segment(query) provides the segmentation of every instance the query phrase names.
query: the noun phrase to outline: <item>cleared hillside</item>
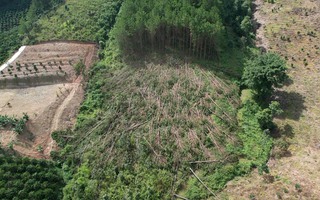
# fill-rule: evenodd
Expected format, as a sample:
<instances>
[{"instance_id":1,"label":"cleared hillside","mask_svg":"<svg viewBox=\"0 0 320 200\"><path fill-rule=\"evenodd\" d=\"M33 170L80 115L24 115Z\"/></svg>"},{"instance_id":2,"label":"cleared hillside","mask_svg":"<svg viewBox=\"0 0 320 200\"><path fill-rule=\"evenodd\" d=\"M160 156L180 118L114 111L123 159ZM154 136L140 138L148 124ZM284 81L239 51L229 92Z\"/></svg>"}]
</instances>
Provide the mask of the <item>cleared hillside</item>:
<instances>
[{"instance_id":1,"label":"cleared hillside","mask_svg":"<svg viewBox=\"0 0 320 200\"><path fill-rule=\"evenodd\" d=\"M9 147L14 150L19 154L34 158L50 158L50 151L57 148L51 137L52 131L61 129L72 128L76 120L76 115L79 110L80 105L84 97L83 79L86 69L88 69L96 59L96 45L92 44L85 44L56 42L54 43L49 43L27 46L18 58L7 67L1 71L0 84L0 116L21 117L27 112L29 120L26 125L19 134L11 131L11 127L6 125L6 120L2 120L0 126L0 139L2 147Z\"/></svg>"},{"instance_id":2,"label":"cleared hillside","mask_svg":"<svg viewBox=\"0 0 320 200\"><path fill-rule=\"evenodd\" d=\"M157 197L169 198L171 190L179 192L179 188L189 187L184 182L191 172L184 167L189 166L207 173L209 169L214 170L217 164L190 164L194 162L215 160L225 162L229 153L228 145L235 146L238 141L235 131L238 129L236 115L239 104L238 88L227 80L220 79L211 72L189 64L181 63L178 59L173 59L171 65L156 65L151 63L144 67L126 67L115 71L99 66L92 70L95 75L89 84L90 92L80 109L81 113L78 117L78 125L72 140L67 141L75 147L70 149L70 153L78 156L92 170L91 179L104 182L106 186L99 189L96 195L101 195L106 192L110 198L120 198L125 192L127 187L134 191L141 187L146 192L157 191ZM128 173L122 181L117 173ZM110 176L111 180L100 178L103 174ZM140 192L136 191L132 195L138 197ZM155 175L161 171L165 173L160 176ZM150 189L145 186L151 182ZM160 183L161 179L168 181ZM114 172L116 176L112 178ZM152 173L157 173L150 177Z\"/></svg>"},{"instance_id":3,"label":"cleared hillside","mask_svg":"<svg viewBox=\"0 0 320 200\"><path fill-rule=\"evenodd\" d=\"M274 158L269 161L268 165L270 169L270 176L259 176L256 172L246 178L230 183L225 190L229 199L248 199L250 195L258 199L319 199L320 195L319 163L319 145L320 139L319 135L320 127L320 100L319 83L320 79L319 62L319 37L320 33L319 28L319 12L320 6L319 1L305 0L306 1L299 0L295 1L285 0L278 1L274 4L270 4L259 0L255 2L258 4L257 19L262 25L260 29L260 37L263 37L260 44L266 46L268 51L275 51L282 55L287 60L290 65L289 75L292 79L291 83L275 93L275 97L280 101L283 106L284 113L278 118L275 121L279 128L278 138L275 142L276 146L273 151Z\"/></svg>"},{"instance_id":4,"label":"cleared hillside","mask_svg":"<svg viewBox=\"0 0 320 200\"><path fill-rule=\"evenodd\" d=\"M80 108L75 127L54 132L51 137L59 144L60 150L51 152L51 158L61 165L66 185L63 190L63 199L171 199L180 197L198 200L215 198L217 192L224 188L227 182L234 178L248 173L254 168L258 168L261 173L269 171L265 164L269 157L272 143L267 124L272 124L273 110L261 104L254 99L254 90L239 91L244 86L240 79L246 58L253 54L256 58L261 56L253 47L253 32L251 0L210 1L168 0L159 1L127 0L122 1L82 0L68 0L61 6L41 16L37 23L24 23L22 27L24 42L29 43L50 40L68 40L96 41L100 47L99 55L100 61L88 72L85 99ZM58 112L58 116L65 117L64 112ZM271 104L276 111L278 104ZM56 122L52 127L58 127ZM41 72L46 73L45 67Z\"/></svg>"}]
</instances>

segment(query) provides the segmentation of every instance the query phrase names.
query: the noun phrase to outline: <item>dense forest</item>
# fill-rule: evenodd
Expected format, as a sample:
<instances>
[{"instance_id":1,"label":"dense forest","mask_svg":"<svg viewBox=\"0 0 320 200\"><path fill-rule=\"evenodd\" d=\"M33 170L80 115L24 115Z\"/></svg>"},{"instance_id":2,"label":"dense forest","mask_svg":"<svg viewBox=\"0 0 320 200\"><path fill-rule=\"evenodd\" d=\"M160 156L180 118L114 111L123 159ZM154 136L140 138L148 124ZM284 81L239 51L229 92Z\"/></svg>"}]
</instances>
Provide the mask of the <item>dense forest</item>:
<instances>
[{"instance_id":1,"label":"dense forest","mask_svg":"<svg viewBox=\"0 0 320 200\"><path fill-rule=\"evenodd\" d=\"M252 31L252 24L250 20L251 12L251 0L239 1L220 1L216 0L210 1L191 1L187 0L181 1L139 1L129 0L124 2L115 28L113 34L122 49L133 51L142 50L146 48L159 49L173 48L200 58L213 58L217 56L217 52L219 48L219 43L224 43L226 40L226 35L231 32L236 33L238 37L245 36L249 36Z\"/></svg>"},{"instance_id":2,"label":"dense forest","mask_svg":"<svg viewBox=\"0 0 320 200\"><path fill-rule=\"evenodd\" d=\"M2 149L0 149L0 195L1 199L50 199L54 200L58 199L62 199L62 189L65 183L64 182L61 171L55 163L50 161L30 159L25 157L23 158L11 155L7 153Z\"/></svg>"},{"instance_id":3,"label":"dense forest","mask_svg":"<svg viewBox=\"0 0 320 200\"><path fill-rule=\"evenodd\" d=\"M274 115L281 113L279 103L270 101L270 97L273 87L281 85L285 78L285 62L275 54L262 55L253 45L254 33L252 19L252 0L175 0L171 1L115 0L87 0L51 1L33 0L19 20L19 26L12 30L19 31L24 43L31 44L36 42L56 39L90 41L95 41L100 45L99 60L86 75L87 82L85 99L80 109L74 129L54 132L52 136L60 146L60 152L51 152L51 156L55 163L40 161L28 161L45 168L38 167L34 173L51 173L56 175L51 179L60 182L60 187L64 186L55 167L59 165L65 184L62 198L60 189L53 184L50 191L43 191L34 186L34 191L39 191L33 199L46 199L51 191L58 191L54 199L171 199L179 196L188 199L210 199L235 177L249 173L253 168L257 168L261 174L268 173L267 163L273 143L269 133L274 127L272 120ZM3 163L13 163L18 166L23 162L18 158L8 156ZM16 180L27 180L22 171L17 172ZM33 182L37 182L38 178L50 185L50 181L34 175ZM20 41L13 36L12 41ZM11 49L16 47L9 44Z\"/></svg>"}]
</instances>

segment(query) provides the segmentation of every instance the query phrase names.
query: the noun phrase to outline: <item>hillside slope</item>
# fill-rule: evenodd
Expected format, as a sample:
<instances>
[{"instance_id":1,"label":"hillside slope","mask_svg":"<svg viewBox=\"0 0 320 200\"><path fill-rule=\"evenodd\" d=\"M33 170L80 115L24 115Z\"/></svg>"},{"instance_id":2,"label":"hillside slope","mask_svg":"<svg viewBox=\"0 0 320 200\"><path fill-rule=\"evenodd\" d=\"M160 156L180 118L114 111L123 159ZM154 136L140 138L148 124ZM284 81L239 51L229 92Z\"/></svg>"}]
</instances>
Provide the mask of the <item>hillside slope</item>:
<instances>
[{"instance_id":1,"label":"hillside slope","mask_svg":"<svg viewBox=\"0 0 320 200\"><path fill-rule=\"evenodd\" d=\"M190 171L185 166L194 168L204 173L201 177L214 187L219 188L218 184L223 184L224 180L209 181L209 177L204 176L209 169L213 170L221 164L201 165L193 164L188 162L218 160L230 162L227 158L230 150L228 146L235 146L238 140L234 132L238 129L236 115L239 104L238 88L227 80L219 78L211 72L189 64L185 64L178 59L174 59L161 65L151 63L144 67L134 67L126 66L118 70L113 70L101 65L92 70L93 76L89 84L89 92L86 99L81 108L77 127L73 139L68 139L69 148L69 154L78 157L83 165L90 169L90 180L103 183L91 198L106 195L113 199L121 199L128 189L133 192L130 196L145 198L145 193L156 192L151 197L169 199L173 192L179 192L183 188L187 188L191 186L184 183L190 175ZM66 188L65 195L77 195L69 189L76 186L76 175ZM201 192L202 198L209 195L194 181L191 185L196 191ZM59 135L72 134L63 132ZM210 178L215 179L213 173Z\"/></svg>"},{"instance_id":2,"label":"hillside slope","mask_svg":"<svg viewBox=\"0 0 320 200\"><path fill-rule=\"evenodd\" d=\"M30 37L28 38L27 42L35 42L53 40L67 40L90 41L94 42L105 41L108 37L108 33L113 25L121 4L122 0L107 0L109 1L97 0L92 1L90 0L69 0L57 9L41 17L31 31Z\"/></svg>"},{"instance_id":3,"label":"hillside slope","mask_svg":"<svg viewBox=\"0 0 320 200\"><path fill-rule=\"evenodd\" d=\"M286 59L291 66L289 74L293 82L276 92L275 96L281 103L285 112L275 121L280 129L278 142L279 146L274 149L274 155L282 145L286 146L286 140L290 144L288 151L281 154L270 160L268 164L270 171L270 176L260 176L255 172L246 178L242 178L229 184L225 190L222 196L226 195L230 199L247 199L250 197L257 199L319 199L320 195L319 161L320 157L319 150L320 138L319 134L320 128L320 94L319 90L320 72L318 55L320 54L319 47L320 37L319 22L319 12L320 6L319 2L310 0L299 0L295 1L285 0L278 1L274 4L270 4L259 0L255 2L258 4L257 19L262 25L259 32L262 37L260 45L266 46L267 50L279 52Z\"/></svg>"},{"instance_id":4,"label":"hillside slope","mask_svg":"<svg viewBox=\"0 0 320 200\"><path fill-rule=\"evenodd\" d=\"M52 134L63 149L55 158L64 163L65 172L70 175L64 191L64 199L76 199L82 197L89 199L105 198L114 199L172 199L176 194L192 199L209 199L230 180L237 176L247 173L254 167L263 168L268 157L272 142L269 136L263 132L257 119L253 117L261 108L250 102L238 113L240 105L239 88L232 80L237 79L242 72L243 58L224 59L232 52L242 52L244 56L247 51L244 47L250 43L250 24L246 24L250 11L250 1L244 1L248 4L240 4L236 1L225 3L219 1L209 2L169 1L150 3L143 1L133 1L127 0L121 8L107 46L101 54L102 60L89 73L90 79L85 100L82 105L75 130L60 131ZM235 77L227 76L223 71L230 72L239 76ZM234 12L228 15L223 11L234 8ZM197 177L201 179L210 189L203 186ZM211 40L210 44L205 44L206 39ZM239 126L238 117L244 127ZM238 16L236 21L230 16ZM239 26L243 20L245 25Z\"/></svg>"}]
</instances>

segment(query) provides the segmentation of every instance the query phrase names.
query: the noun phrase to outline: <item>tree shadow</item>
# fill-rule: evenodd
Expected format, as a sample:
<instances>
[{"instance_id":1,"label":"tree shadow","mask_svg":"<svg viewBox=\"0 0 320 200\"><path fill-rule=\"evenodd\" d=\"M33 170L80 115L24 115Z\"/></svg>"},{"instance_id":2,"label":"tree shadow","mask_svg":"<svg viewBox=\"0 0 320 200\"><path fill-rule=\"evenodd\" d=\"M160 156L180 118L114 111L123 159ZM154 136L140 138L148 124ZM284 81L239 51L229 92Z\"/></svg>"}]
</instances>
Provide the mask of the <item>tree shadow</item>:
<instances>
[{"instance_id":1,"label":"tree shadow","mask_svg":"<svg viewBox=\"0 0 320 200\"><path fill-rule=\"evenodd\" d=\"M284 125L286 126L279 128L280 127L276 127L273 131L272 129L270 136L274 139L274 145L271 153L271 157L278 159L284 157L291 157L292 155L292 154L289 149L289 147L291 144L288 139L289 138L293 138L294 136L293 127L288 124Z\"/></svg>"},{"instance_id":2,"label":"tree shadow","mask_svg":"<svg viewBox=\"0 0 320 200\"><path fill-rule=\"evenodd\" d=\"M293 84L293 80L291 78L287 78L283 84L285 86L291 86L289 85Z\"/></svg>"},{"instance_id":3,"label":"tree shadow","mask_svg":"<svg viewBox=\"0 0 320 200\"><path fill-rule=\"evenodd\" d=\"M297 121L299 120L302 115L303 112L306 108L304 104L305 102L305 97L300 94L295 92L277 91L274 93L274 97L273 99L279 102L283 111L283 113L281 115L277 116L277 118L282 119L291 119Z\"/></svg>"},{"instance_id":4,"label":"tree shadow","mask_svg":"<svg viewBox=\"0 0 320 200\"><path fill-rule=\"evenodd\" d=\"M292 126L288 124L287 123L284 127L280 127L282 128L276 126L271 132L270 135L272 138L277 139L282 138L280 137L293 138L294 136L294 134Z\"/></svg>"}]
</instances>

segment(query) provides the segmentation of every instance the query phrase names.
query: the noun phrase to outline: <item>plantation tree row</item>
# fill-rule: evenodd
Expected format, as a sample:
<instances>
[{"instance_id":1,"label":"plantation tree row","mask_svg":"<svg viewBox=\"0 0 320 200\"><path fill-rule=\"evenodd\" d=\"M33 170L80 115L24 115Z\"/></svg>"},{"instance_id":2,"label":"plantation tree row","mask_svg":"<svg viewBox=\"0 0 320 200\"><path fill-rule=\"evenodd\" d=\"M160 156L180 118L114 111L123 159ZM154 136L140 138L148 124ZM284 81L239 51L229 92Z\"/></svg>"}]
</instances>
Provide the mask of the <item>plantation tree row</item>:
<instances>
[{"instance_id":1,"label":"plantation tree row","mask_svg":"<svg viewBox=\"0 0 320 200\"><path fill-rule=\"evenodd\" d=\"M30 5L31 1L32 0L11 0L9 4L8 2L10 1L1 1L0 10L0 32L8 31L14 27L19 25L19 21L26 13Z\"/></svg>"},{"instance_id":2,"label":"plantation tree row","mask_svg":"<svg viewBox=\"0 0 320 200\"><path fill-rule=\"evenodd\" d=\"M34 24L34 23L40 16L42 14L46 12L54 7L59 4L63 2L63 0L32 0L31 4L25 18L22 18L21 17L19 30L20 34L29 34L28 32L33 28Z\"/></svg>"},{"instance_id":3,"label":"plantation tree row","mask_svg":"<svg viewBox=\"0 0 320 200\"><path fill-rule=\"evenodd\" d=\"M49 199L55 200L56 199L62 199L62 187L64 186L64 182L60 171L53 162L42 160L38 160L26 158L15 157L4 153L2 149L0 149L0 195L1 199L32 199L36 200Z\"/></svg>"},{"instance_id":4,"label":"plantation tree row","mask_svg":"<svg viewBox=\"0 0 320 200\"><path fill-rule=\"evenodd\" d=\"M126 51L144 50L149 47L153 50L163 50L169 48L178 49L200 58L211 58L216 56L219 43L223 43L225 33L231 28L236 34L247 36L252 29L250 18L251 12L251 0L232 0L226 1L214 0L210 1L204 0L182 0L170 0L159 1L153 0L149 1L135 0L128 0L123 3L115 28L112 33L122 49Z\"/></svg>"}]
</instances>

